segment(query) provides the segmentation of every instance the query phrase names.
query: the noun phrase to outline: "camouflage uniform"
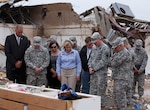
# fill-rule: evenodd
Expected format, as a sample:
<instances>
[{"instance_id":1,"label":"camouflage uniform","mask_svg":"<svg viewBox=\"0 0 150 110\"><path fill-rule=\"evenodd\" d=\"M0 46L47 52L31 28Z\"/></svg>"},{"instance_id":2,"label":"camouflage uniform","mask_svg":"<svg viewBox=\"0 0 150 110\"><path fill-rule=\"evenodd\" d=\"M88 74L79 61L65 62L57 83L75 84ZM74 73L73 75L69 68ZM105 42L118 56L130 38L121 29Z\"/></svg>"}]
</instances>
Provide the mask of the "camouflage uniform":
<instances>
[{"instance_id":1,"label":"camouflage uniform","mask_svg":"<svg viewBox=\"0 0 150 110\"><path fill-rule=\"evenodd\" d=\"M114 99L118 110L127 110L127 95L128 97L127 93L131 93L132 89L132 85L130 84L132 80L130 75L132 74L131 68L132 66L132 57L129 51L125 48L124 48L120 51L113 54L115 55L111 56L111 63L113 75L112 78L114 81L114 87L113 91L114 95ZM130 94L129 96L131 96ZM119 43L118 44L119 46Z\"/></svg>"},{"instance_id":2,"label":"camouflage uniform","mask_svg":"<svg viewBox=\"0 0 150 110\"><path fill-rule=\"evenodd\" d=\"M127 38L125 37L122 38L122 39L124 43L125 48L128 50L132 57L132 62L130 70L131 68L130 80L131 78L129 85L130 83L130 87L134 86L133 85L134 75L133 66L134 68L134 52L132 50ZM132 89L129 89L127 92L127 96L128 102L127 103L128 105L132 105L133 104L132 101L132 97L133 93ZM128 46L129 47L126 46L127 44Z\"/></svg>"},{"instance_id":3,"label":"camouflage uniform","mask_svg":"<svg viewBox=\"0 0 150 110\"><path fill-rule=\"evenodd\" d=\"M32 46L28 48L25 54L25 60L27 67L27 84L31 85L40 86L45 85L47 81L46 80L46 72L47 74L46 67L48 66L50 59L49 61L50 56L49 58L49 53L47 49L41 46L40 47L39 49L35 49L34 46ZM34 72L34 69L37 67L41 69L41 72L37 74L37 73Z\"/></svg>"},{"instance_id":4,"label":"camouflage uniform","mask_svg":"<svg viewBox=\"0 0 150 110\"><path fill-rule=\"evenodd\" d=\"M136 47L132 48L134 53L134 59L135 57L134 62L134 64L137 69L140 70L141 73L140 74L136 73L134 73L134 77L133 88L133 94L135 94L136 83L138 82L138 93L140 97L143 96L144 92L145 75L145 68L147 64L148 56L145 50L142 46L142 41L138 39L138 40L135 41L135 46ZM138 45L142 47L137 47ZM135 48L139 48L138 50Z\"/></svg>"},{"instance_id":5,"label":"camouflage uniform","mask_svg":"<svg viewBox=\"0 0 150 110\"><path fill-rule=\"evenodd\" d=\"M97 95L101 96L102 107L103 106L105 106L106 102L106 94L107 82L107 78L108 64L110 56L110 50L108 46L106 44L102 43L101 45L97 47L92 49L91 55L89 59L88 64L89 68L93 68L94 70L94 75L93 73L90 77L90 94Z\"/></svg>"},{"instance_id":6,"label":"camouflage uniform","mask_svg":"<svg viewBox=\"0 0 150 110\"><path fill-rule=\"evenodd\" d=\"M77 45L77 42L76 38L74 37L70 37L69 40L72 41L73 45L74 45L75 43L76 45L75 47L73 46L73 49L77 50L80 54L81 47Z\"/></svg>"},{"instance_id":7,"label":"camouflage uniform","mask_svg":"<svg viewBox=\"0 0 150 110\"><path fill-rule=\"evenodd\" d=\"M128 102L127 103L128 105L132 105L133 104L132 100L133 92L132 88L133 88L134 74L133 68L134 66L134 62L135 58L134 57L134 53L131 49L130 47L128 50L130 54L131 58L132 56L131 68L130 66L131 71L130 69L131 74L128 76L130 76L130 80L128 84L130 85L130 88L127 92L127 96Z\"/></svg>"}]
</instances>

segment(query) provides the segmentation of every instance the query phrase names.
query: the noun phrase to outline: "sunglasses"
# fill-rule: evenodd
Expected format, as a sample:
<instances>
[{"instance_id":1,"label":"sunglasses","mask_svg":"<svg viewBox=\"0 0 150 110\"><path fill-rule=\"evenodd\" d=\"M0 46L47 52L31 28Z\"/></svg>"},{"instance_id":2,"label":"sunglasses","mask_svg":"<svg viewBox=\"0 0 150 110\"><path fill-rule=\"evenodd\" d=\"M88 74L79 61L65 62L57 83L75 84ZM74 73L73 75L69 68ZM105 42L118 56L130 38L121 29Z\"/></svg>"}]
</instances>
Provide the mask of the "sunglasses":
<instances>
[{"instance_id":1,"label":"sunglasses","mask_svg":"<svg viewBox=\"0 0 150 110\"><path fill-rule=\"evenodd\" d=\"M58 46L51 46L51 48L56 48Z\"/></svg>"}]
</instances>

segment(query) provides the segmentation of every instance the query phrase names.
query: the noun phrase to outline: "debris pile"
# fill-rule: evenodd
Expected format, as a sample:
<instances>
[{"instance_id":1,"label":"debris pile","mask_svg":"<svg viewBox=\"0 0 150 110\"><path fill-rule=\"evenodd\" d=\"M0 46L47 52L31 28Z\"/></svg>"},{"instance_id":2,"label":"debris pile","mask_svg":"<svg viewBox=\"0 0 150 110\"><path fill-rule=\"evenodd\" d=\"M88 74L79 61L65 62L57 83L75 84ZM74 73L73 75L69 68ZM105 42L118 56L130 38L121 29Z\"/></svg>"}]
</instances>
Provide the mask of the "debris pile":
<instances>
[{"instance_id":1,"label":"debris pile","mask_svg":"<svg viewBox=\"0 0 150 110\"><path fill-rule=\"evenodd\" d=\"M145 88L144 95L141 100L137 97L139 96L137 94L136 99L133 99L133 104L130 110L135 110L135 106L137 105L140 106L140 110L150 110L150 74L148 74L147 76L146 74L145 83ZM108 83L107 92L107 96L108 102L107 107L101 109L104 110L116 110L115 104L113 98L113 80L111 80L111 76L109 74L108 77Z\"/></svg>"},{"instance_id":2,"label":"debris pile","mask_svg":"<svg viewBox=\"0 0 150 110\"><path fill-rule=\"evenodd\" d=\"M6 73L2 72L0 72L0 85L5 85L7 83L13 83L7 78L6 77Z\"/></svg>"}]
</instances>

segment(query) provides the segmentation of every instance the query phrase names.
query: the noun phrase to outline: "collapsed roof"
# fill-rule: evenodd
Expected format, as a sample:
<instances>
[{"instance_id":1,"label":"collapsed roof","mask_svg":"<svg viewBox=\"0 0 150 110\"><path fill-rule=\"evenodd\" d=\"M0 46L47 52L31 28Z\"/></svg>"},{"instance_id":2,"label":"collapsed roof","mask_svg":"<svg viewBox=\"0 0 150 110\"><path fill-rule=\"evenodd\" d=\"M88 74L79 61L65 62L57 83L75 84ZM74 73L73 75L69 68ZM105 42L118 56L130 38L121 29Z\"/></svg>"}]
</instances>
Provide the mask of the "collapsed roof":
<instances>
[{"instance_id":1,"label":"collapsed roof","mask_svg":"<svg viewBox=\"0 0 150 110\"><path fill-rule=\"evenodd\" d=\"M46 20L43 18L47 17L48 18L49 16L49 20L54 21L56 17L61 19L61 16L67 13L62 13L67 10L70 15L72 11L73 12L72 15L75 16L76 16L73 21L78 21L79 17L73 10L72 7L72 5L68 3L59 3L58 2L56 6L55 4L57 3L50 4L30 5L32 6L25 5L24 2L22 3L23 0L12 0L14 1L13 3L9 1L7 2L0 3L0 18L1 22L9 23L20 24L26 24L37 25L39 21ZM53 15L57 14L56 15L56 16ZM56 7L57 6L57 9ZM58 10L60 11L57 11Z\"/></svg>"},{"instance_id":2,"label":"collapsed roof","mask_svg":"<svg viewBox=\"0 0 150 110\"><path fill-rule=\"evenodd\" d=\"M150 23L147 21L135 19L135 17L134 15L128 6L123 4L117 3L112 3L108 9L107 11L101 7L99 6L93 8L88 10L83 13L82 13L79 15L83 18L82 19L90 18L88 17L93 15L93 12L96 19L97 27L101 29L101 33L102 33L104 37L110 41L114 40L116 37L116 35L124 37L127 37L131 45L133 45L135 39L142 39L143 43L146 38L147 34L149 34L150 32ZM107 28L108 26L109 24L111 28Z\"/></svg>"}]
</instances>

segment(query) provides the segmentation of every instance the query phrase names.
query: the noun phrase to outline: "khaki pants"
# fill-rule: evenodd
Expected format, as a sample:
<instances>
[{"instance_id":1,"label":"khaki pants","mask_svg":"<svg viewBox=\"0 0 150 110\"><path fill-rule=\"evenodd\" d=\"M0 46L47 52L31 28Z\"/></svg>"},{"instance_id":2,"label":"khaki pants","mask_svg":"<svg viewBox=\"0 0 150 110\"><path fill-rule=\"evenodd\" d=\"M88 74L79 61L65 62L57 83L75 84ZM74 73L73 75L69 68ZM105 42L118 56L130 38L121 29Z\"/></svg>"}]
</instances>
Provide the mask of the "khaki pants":
<instances>
[{"instance_id":1,"label":"khaki pants","mask_svg":"<svg viewBox=\"0 0 150 110\"><path fill-rule=\"evenodd\" d=\"M61 85L66 84L70 86L73 90L75 90L76 82L76 68L72 68L74 69L61 69Z\"/></svg>"}]
</instances>

